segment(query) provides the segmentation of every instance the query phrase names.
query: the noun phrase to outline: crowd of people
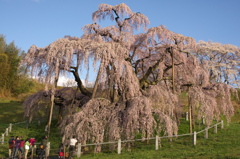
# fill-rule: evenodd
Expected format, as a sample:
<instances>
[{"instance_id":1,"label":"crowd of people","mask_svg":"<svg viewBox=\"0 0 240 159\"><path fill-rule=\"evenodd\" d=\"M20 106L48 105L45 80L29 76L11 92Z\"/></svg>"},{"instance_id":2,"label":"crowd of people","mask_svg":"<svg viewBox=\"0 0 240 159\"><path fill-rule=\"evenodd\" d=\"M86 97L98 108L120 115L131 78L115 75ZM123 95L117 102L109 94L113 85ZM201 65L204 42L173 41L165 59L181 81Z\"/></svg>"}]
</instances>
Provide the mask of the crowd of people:
<instances>
[{"instance_id":1,"label":"crowd of people","mask_svg":"<svg viewBox=\"0 0 240 159\"><path fill-rule=\"evenodd\" d=\"M19 158L19 156L24 158L25 159L32 154L32 151L35 144L36 140L34 137L25 139L25 140L20 136L16 136L14 139L14 136L11 136L8 142L9 144L9 158L15 159ZM74 135L70 140L69 147L69 152L67 156L64 153L64 146L62 143L60 144L58 152L59 158L63 158L64 154L66 156L64 157L72 158L75 150L76 150L76 145L78 142L78 141ZM47 146L48 139L47 136L44 136L39 146L36 150L36 154L37 154L39 158L44 158L46 153L45 150Z\"/></svg>"},{"instance_id":2,"label":"crowd of people","mask_svg":"<svg viewBox=\"0 0 240 159\"><path fill-rule=\"evenodd\" d=\"M36 141L36 139L34 137L25 139L25 140L20 136L16 136L14 139L14 136L11 136L8 142L9 144L9 158L16 159L20 157L18 156L24 157L24 159L28 159L27 158L31 153L33 147ZM47 142L47 137L44 136L42 141L41 144L45 147L42 149L46 148Z\"/></svg>"}]
</instances>

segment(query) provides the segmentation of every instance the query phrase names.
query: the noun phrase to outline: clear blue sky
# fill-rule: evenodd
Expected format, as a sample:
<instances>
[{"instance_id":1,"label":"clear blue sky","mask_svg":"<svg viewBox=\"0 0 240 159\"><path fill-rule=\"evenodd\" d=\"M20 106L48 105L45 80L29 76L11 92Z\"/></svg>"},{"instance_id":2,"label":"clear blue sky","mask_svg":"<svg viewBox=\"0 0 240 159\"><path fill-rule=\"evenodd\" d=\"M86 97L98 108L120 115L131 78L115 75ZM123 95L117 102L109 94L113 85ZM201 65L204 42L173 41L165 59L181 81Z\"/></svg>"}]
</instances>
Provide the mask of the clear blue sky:
<instances>
[{"instance_id":1,"label":"clear blue sky","mask_svg":"<svg viewBox=\"0 0 240 159\"><path fill-rule=\"evenodd\" d=\"M240 0L158 0L79 0L0 0L0 33L6 36L7 43L14 41L18 47L27 52L30 46L34 44L40 47L48 46L52 42L67 35L80 37L82 33L81 29L84 25L92 23L91 16L94 11L96 11L99 4L104 3L112 5L123 3L127 4L134 12L140 12L148 17L151 23L149 27L153 27L163 24L169 29L177 33L192 37L198 41L200 40L234 44L235 45L240 46L240 30Z\"/></svg>"}]
</instances>

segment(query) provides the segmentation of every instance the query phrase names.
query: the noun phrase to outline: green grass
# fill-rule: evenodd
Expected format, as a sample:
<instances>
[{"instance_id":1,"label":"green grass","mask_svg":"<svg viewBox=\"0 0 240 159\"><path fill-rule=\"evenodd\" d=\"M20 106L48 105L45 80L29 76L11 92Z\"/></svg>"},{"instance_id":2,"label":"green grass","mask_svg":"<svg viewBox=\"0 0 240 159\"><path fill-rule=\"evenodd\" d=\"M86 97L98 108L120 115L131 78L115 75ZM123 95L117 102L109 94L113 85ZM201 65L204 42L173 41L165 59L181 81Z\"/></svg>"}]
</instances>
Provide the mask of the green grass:
<instances>
[{"instance_id":1,"label":"green grass","mask_svg":"<svg viewBox=\"0 0 240 159\"><path fill-rule=\"evenodd\" d=\"M186 136L175 138L171 141L168 139L161 139L161 146L159 150L155 150L154 140L150 140L148 144L146 141L140 141L132 143L131 150L123 147L120 155L117 154L117 150L109 151L108 147L107 145L103 146L103 152L96 154L92 153L94 148L95 147L90 147L90 150L84 153L80 158L87 159L129 159L145 159L168 158L182 158L187 159L194 158L214 158L218 159L225 158L229 159L240 158L240 140L239 135L240 129L238 108L236 110L236 114L233 118L233 122L228 125L224 125L224 129L220 129L220 124L218 127L218 132L216 135L213 128L209 130L208 139L204 139L204 132L197 135L197 145L194 146L192 143L192 136ZM24 121L23 116L23 112L22 107L20 102L9 101L5 100L0 100L0 109L2 113L0 115L0 134L4 133L9 124ZM13 125L13 130L5 140L6 142L11 135L16 136L23 136L24 139L28 137L36 137L38 143L41 141L42 136L44 136L44 128L46 123L42 122L39 126L37 122L34 122L28 125L30 126L26 130L26 123L18 124ZM57 148L61 141L61 136L60 136L56 127L56 122L54 121L52 125L50 138L51 146L51 155L57 154ZM189 127L187 122L183 118L179 127L179 134L184 134L188 133ZM0 144L0 158L8 155L8 144ZM200 124L196 124L196 132L205 128Z\"/></svg>"}]
</instances>

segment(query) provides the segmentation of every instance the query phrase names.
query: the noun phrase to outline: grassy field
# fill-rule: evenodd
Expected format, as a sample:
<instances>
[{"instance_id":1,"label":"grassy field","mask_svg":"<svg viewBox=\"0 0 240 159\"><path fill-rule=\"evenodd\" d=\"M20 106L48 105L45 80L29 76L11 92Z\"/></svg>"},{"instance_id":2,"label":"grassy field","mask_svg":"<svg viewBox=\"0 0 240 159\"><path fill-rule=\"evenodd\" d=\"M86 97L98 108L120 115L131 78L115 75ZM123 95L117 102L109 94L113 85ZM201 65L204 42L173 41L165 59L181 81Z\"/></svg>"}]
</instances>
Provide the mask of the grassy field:
<instances>
[{"instance_id":1,"label":"grassy field","mask_svg":"<svg viewBox=\"0 0 240 159\"><path fill-rule=\"evenodd\" d=\"M168 158L213 158L219 159L220 158L230 158L228 159L240 158L240 136L239 138L240 130L240 112L238 108L235 110L236 114L233 118L232 122L228 125L225 124L224 129L220 129L220 125L218 128L218 132L216 135L213 131L213 128L209 130L209 138L207 139L204 138L204 133L197 134L197 145L194 146L192 142L192 136L187 136L175 138L171 141L168 139L161 139L161 146L159 150L155 150L154 140L152 140L148 143L145 141L132 143L132 149L127 149L123 148L122 152L119 156L116 151L109 151L108 149L104 149L104 152L97 154L92 153L93 147L90 147L88 151L81 156L81 158L86 159L113 159L111 158L120 159L145 159ZM17 123L24 120L22 107L20 102L14 101L0 100L0 108L1 112L0 117L0 134L4 133L6 129L9 125L9 123ZM45 123L41 123L39 126L37 122L30 123L27 130L25 121L24 123L18 124L13 125L13 131L8 136L5 141L7 141L10 135L17 136L23 136L24 139L28 137L36 137L37 141L41 141L42 136L44 136L44 129ZM57 148L60 143L61 138L56 127L56 123L54 121L52 131L50 136L51 148L51 155L57 155ZM0 144L0 159L8 156L8 144ZM179 134L183 134L188 133L188 124L183 118L181 124L179 128ZM196 128L196 132L205 128L200 124Z\"/></svg>"}]
</instances>

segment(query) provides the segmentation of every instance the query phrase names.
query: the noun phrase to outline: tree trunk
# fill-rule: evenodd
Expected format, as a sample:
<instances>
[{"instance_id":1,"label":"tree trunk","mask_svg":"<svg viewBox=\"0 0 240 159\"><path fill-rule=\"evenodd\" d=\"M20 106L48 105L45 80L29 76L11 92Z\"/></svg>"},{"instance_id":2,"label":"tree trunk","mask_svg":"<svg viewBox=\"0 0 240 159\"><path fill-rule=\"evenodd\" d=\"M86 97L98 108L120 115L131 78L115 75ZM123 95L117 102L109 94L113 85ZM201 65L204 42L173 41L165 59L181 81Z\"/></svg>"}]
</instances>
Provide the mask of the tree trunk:
<instances>
[{"instance_id":1,"label":"tree trunk","mask_svg":"<svg viewBox=\"0 0 240 159\"><path fill-rule=\"evenodd\" d=\"M83 94L91 98L92 97L92 93L85 88L81 80L77 71L78 70L73 69L75 70L70 72L74 73L73 74L75 78L75 80L77 83L78 87L82 94Z\"/></svg>"},{"instance_id":2,"label":"tree trunk","mask_svg":"<svg viewBox=\"0 0 240 159\"><path fill-rule=\"evenodd\" d=\"M97 78L96 78L93 90L92 97L91 96L92 99L95 98L96 93L98 86L98 82L100 78L101 72L102 67L101 69L102 64L103 63L101 63L98 73Z\"/></svg>"}]
</instances>

